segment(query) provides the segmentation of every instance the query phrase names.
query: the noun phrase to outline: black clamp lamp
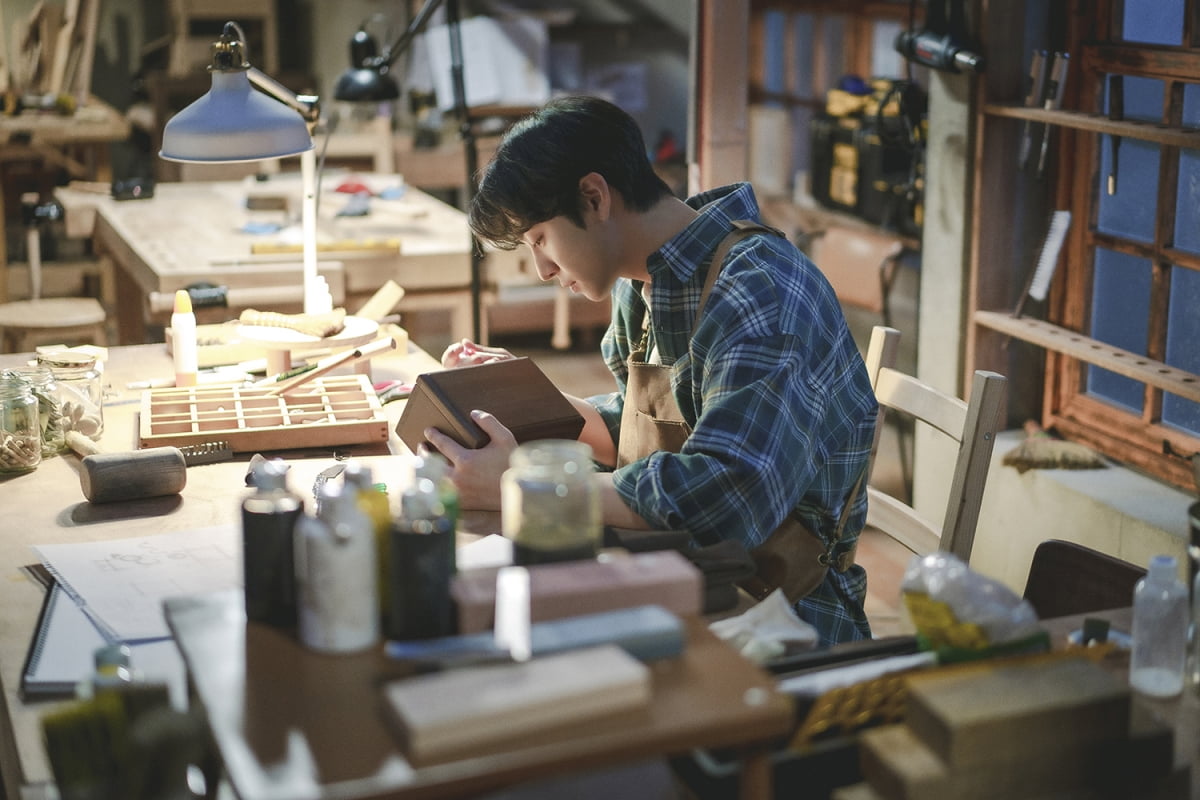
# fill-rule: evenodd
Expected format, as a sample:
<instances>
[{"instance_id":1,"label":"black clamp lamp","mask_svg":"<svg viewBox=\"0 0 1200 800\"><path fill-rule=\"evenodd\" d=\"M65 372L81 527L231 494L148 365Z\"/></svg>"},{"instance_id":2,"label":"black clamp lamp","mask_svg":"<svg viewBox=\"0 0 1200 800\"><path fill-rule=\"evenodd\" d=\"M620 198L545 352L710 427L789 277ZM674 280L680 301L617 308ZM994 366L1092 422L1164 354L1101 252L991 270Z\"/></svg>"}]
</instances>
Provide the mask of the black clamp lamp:
<instances>
[{"instance_id":1,"label":"black clamp lamp","mask_svg":"<svg viewBox=\"0 0 1200 800\"><path fill-rule=\"evenodd\" d=\"M474 195L478 157L473 124L468 111L464 79L459 0L427 0L404 31L381 51L366 29L367 21L363 22L352 38L350 44L351 68L342 74L335 85L335 100L351 102L377 102L396 99L401 94L391 72L392 65L405 52L436 10L445 2L447 26L450 40L451 73L454 96L453 108L459 119L460 137L464 145L466 172L464 207L469 208ZM481 334L482 262L481 248L472 235L470 244L471 262L471 287L473 335L478 342Z\"/></svg>"}]
</instances>

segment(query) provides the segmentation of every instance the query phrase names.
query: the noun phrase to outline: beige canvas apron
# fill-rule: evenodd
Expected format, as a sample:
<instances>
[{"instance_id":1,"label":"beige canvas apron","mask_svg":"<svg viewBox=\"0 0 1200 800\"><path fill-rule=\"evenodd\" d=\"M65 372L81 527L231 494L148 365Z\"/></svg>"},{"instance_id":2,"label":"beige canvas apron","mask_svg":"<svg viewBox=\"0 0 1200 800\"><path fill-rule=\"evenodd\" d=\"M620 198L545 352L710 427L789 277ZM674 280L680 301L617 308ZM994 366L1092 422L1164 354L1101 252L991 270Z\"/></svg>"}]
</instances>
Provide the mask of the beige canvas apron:
<instances>
[{"instance_id":1,"label":"beige canvas apron","mask_svg":"<svg viewBox=\"0 0 1200 800\"><path fill-rule=\"evenodd\" d=\"M645 336L627 360L628 376L616 465L623 466L658 451L678 453L691 432L690 425L685 421L671 390L671 366L646 362L650 328L647 320ZM751 552L757 573L740 585L756 599L762 599L779 587L792 603L820 586L832 560L832 553L841 535L847 515L862 481L861 477L844 508L833 540L827 544L796 517L794 512L758 547ZM693 328L694 334L708 297L729 251L741 239L758 232L784 236L780 231L753 221L739 220L732 223L735 227L717 247L701 295ZM841 555L833 565L841 572L853 565L854 552L850 551Z\"/></svg>"}]
</instances>

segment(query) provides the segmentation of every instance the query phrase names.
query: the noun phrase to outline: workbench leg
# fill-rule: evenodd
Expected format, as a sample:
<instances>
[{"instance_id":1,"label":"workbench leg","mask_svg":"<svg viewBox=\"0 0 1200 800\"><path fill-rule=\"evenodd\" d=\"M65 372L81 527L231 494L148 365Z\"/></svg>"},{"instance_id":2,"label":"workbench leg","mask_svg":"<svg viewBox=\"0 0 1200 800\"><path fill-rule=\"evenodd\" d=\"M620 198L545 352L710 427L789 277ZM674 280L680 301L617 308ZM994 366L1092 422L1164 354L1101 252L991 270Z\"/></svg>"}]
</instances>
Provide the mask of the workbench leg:
<instances>
[{"instance_id":1,"label":"workbench leg","mask_svg":"<svg viewBox=\"0 0 1200 800\"><path fill-rule=\"evenodd\" d=\"M117 343L123 345L145 343L145 312L146 298L140 286L123 270L115 268L111 270L113 284L115 288L115 300L114 309L117 322Z\"/></svg>"},{"instance_id":2,"label":"workbench leg","mask_svg":"<svg viewBox=\"0 0 1200 800\"><path fill-rule=\"evenodd\" d=\"M745 753L741 761L739 796L740 800L771 800L773 795L773 783L772 766L769 752L765 751Z\"/></svg>"}]
</instances>

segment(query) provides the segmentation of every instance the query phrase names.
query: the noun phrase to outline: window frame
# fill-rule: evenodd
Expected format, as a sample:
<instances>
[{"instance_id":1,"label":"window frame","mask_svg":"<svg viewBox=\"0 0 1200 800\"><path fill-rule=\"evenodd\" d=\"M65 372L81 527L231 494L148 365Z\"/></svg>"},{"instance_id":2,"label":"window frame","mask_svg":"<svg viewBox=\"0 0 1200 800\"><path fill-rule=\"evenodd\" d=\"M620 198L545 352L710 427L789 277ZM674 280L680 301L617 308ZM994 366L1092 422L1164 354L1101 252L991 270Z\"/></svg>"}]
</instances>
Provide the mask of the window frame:
<instances>
[{"instance_id":1,"label":"window frame","mask_svg":"<svg viewBox=\"0 0 1200 800\"><path fill-rule=\"evenodd\" d=\"M1052 295L1048 318L1065 328L1086 333L1091 330L1091 302L1098 247L1147 260L1151 269L1150 310L1147 323L1147 358L1165 362L1171 271L1174 265L1200 271L1200 257L1174 249L1173 244L1181 146L1160 143L1153 242L1143 243L1097 230L1104 176L1100 174L1103 147L1109 142L1105 134L1078 132L1060 137L1058 180L1076 214L1056 292ZM1164 390L1144 383L1141 413L1119 408L1087 393L1089 364L1053 350L1047 354L1046 379L1043 401L1044 423L1069 439L1083 442L1110 457L1185 489L1194 487L1190 456L1200 451L1200 438L1162 423ZM1163 122L1169 127L1181 126L1184 84L1200 82L1200 58L1195 21L1200 10L1200 0L1185 0L1185 29L1181 48L1121 41L1120 23L1122 0L1114 0L1106 13L1095 15L1091 31L1077 31L1072 51L1079 54L1079 79L1074 93L1078 108L1104 113L1106 76L1111 73L1160 80L1164 83Z\"/></svg>"}]
</instances>

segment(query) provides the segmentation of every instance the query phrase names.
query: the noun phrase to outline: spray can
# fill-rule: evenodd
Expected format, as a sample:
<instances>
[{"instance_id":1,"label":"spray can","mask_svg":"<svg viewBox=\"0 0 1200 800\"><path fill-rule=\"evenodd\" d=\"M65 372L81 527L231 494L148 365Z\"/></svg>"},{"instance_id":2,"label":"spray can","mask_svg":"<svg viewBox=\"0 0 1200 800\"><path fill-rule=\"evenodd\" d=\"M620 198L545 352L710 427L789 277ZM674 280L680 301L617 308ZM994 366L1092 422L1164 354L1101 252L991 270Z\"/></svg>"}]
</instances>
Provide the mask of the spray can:
<instances>
[{"instance_id":1,"label":"spray can","mask_svg":"<svg viewBox=\"0 0 1200 800\"><path fill-rule=\"evenodd\" d=\"M340 485L327 483L321 489L321 511L318 517L302 515L297 524L297 577L299 592L298 626L300 639L307 647L321 652L342 653L361 651L376 644L380 634L378 606L376 552L371 522L359 507L353 490Z\"/></svg>"},{"instance_id":2,"label":"spray can","mask_svg":"<svg viewBox=\"0 0 1200 800\"><path fill-rule=\"evenodd\" d=\"M439 499L437 488L430 479L418 477L402 496L400 513L391 527L389 553L389 598L387 638L397 640L436 638L453 634L456 626L449 584L456 568L455 530Z\"/></svg>"},{"instance_id":3,"label":"spray can","mask_svg":"<svg viewBox=\"0 0 1200 800\"><path fill-rule=\"evenodd\" d=\"M247 620L285 628L294 628L297 620L297 606L294 558L294 538L296 521L303 513L303 500L287 487L287 466L283 461L276 459L261 462L254 470L253 480L257 490L242 502L243 579Z\"/></svg>"}]
</instances>

